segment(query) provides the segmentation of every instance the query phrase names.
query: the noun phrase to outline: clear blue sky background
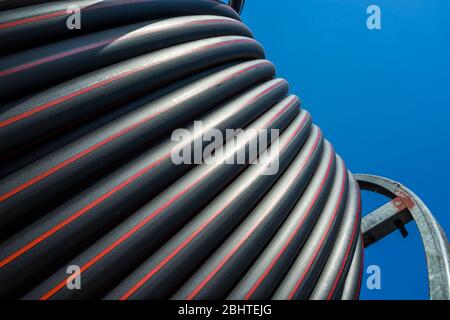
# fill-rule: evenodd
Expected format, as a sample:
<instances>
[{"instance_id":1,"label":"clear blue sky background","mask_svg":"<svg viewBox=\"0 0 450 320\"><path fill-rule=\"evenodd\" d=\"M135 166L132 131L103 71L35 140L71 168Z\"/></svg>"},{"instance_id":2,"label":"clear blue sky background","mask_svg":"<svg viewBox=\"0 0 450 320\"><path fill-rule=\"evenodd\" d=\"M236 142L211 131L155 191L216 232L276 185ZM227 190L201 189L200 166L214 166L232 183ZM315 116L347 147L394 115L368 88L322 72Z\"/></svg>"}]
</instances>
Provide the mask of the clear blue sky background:
<instances>
[{"instance_id":1,"label":"clear blue sky background","mask_svg":"<svg viewBox=\"0 0 450 320\"><path fill-rule=\"evenodd\" d=\"M266 49L267 57L277 65L278 76L288 79L292 92L300 96L304 108L308 109L353 172L377 174L397 180L416 192L424 201L438 219L445 230L450 234L450 192L448 187L450 180L450 60L450 0L247 0L242 18ZM422 246L415 225L408 224L410 236L404 240L397 232L366 250L365 265L378 264L382 272L382 290L368 291L364 280L361 299L428 299L426 268ZM366 9L371 4L379 5L382 11L382 30L371 31L366 28ZM368 212L384 202L381 197L364 195L364 213Z\"/></svg>"}]
</instances>

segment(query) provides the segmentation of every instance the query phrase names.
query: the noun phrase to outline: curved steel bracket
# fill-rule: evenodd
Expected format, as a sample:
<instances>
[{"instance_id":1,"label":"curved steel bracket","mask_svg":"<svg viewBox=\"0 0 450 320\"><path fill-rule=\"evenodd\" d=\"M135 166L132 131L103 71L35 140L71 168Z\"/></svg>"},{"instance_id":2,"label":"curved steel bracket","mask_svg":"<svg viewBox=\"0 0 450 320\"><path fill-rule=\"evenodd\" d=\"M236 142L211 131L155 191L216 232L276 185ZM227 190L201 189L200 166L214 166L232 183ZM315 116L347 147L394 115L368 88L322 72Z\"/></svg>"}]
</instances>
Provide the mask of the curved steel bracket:
<instances>
[{"instance_id":1,"label":"curved steel bracket","mask_svg":"<svg viewBox=\"0 0 450 320\"><path fill-rule=\"evenodd\" d=\"M403 225L413 220L415 221L420 232L425 251L428 271L430 298L432 300L450 300L450 260L449 256L450 248L446 235L430 211L420 199L409 189L397 182L386 178L372 175L358 174L354 175L357 180L361 189L379 193L391 198L389 202L364 217L362 221L362 229L365 247L369 246L397 229L401 231L403 236L408 235Z\"/></svg>"}]
</instances>

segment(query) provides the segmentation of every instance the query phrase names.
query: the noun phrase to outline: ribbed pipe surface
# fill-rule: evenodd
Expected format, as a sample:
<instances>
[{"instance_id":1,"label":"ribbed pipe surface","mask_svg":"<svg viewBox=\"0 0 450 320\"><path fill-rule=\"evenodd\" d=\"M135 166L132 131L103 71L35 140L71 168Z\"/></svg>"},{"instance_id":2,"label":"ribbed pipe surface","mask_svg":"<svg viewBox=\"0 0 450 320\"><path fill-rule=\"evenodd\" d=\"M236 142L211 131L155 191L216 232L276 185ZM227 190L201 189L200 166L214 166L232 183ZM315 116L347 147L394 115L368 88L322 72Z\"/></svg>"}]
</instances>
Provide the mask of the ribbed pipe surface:
<instances>
[{"instance_id":1,"label":"ribbed pipe surface","mask_svg":"<svg viewBox=\"0 0 450 320\"><path fill-rule=\"evenodd\" d=\"M290 95L287 81L275 77L275 68L264 56L263 49L233 9L217 1L205 0L89 0L85 1L45 1L38 5L21 7L0 13L0 165L0 297L34 299L352 299L358 298L362 260L362 246L360 238L360 194L357 184L341 159L294 95ZM209 146L204 138L216 129L223 134L227 129L264 130L277 129L280 133L278 149L273 143L253 154L250 149L259 136L240 133L236 139L225 139L219 146L213 161L200 164L175 164L170 155L182 146L170 136L179 127L192 133L183 145L205 151ZM74 265L80 267L82 290L69 290L67 268ZM267 175L265 163L257 162L265 150L280 167L275 174ZM80 9L81 29L70 30L65 23L74 14L73 7ZM250 159L246 163L228 164L242 153ZM194 121L203 121L199 131Z\"/></svg>"}]
</instances>

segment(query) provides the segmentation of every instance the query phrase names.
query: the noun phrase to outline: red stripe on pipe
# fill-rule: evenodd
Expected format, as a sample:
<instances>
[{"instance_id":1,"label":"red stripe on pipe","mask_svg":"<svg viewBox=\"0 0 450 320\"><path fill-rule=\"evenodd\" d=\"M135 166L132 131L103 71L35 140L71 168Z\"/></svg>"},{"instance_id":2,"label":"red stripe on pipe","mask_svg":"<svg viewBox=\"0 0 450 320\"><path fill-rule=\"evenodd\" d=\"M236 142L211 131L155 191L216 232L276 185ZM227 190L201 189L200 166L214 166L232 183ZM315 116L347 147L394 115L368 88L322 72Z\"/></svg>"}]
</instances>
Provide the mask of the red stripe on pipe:
<instances>
[{"instance_id":1,"label":"red stripe on pipe","mask_svg":"<svg viewBox=\"0 0 450 320\"><path fill-rule=\"evenodd\" d=\"M321 183L321 184L314 196L313 201L312 200L307 208L306 214L296 227L289 237L287 241L282 248L264 271L262 275L258 279L245 296L243 300L249 300L254 293L271 271L286 250L297 234L299 230L303 225L306 219L309 215L319 196L323 189L324 183L325 185L326 177Z\"/></svg>"},{"instance_id":2,"label":"red stripe on pipe","mask_svg":"<svg viewBox=\"0 0 450 320\"><path fill-rule=\"evenodd\" d=\"M112 195L138 178L151 169L159 164L164 160L170 157L171 153L168 153L157 161L139 171L134 175L123 182L105 194L98 198L82 209L78 211L73 215L68 218L58 225L54 227L28 244L6 258L0 261L0 268L1 268L29 250L58 231L63 227L71 222L111 196ZM273 86L269 87L267 90L280 85L281 82L279 82Z\"/></svg>"},{"instance_id":3,"label":"red stripe on pipe","mask_svg":"<svg viewBox=\"0 0 450 320\"><path fill-rule=\"evenodd\" d=\"M117 102L110 104L103 109L98 110L75 121L71 123L67 124L56 130L48 134L38 138L30 142L23 145L18 148L3 155L0 155L0 160L7 158L20 151L26 149L26 148L46 139L56 135L57 134L65 131L65 130L83 122L110 109L118 106L122 104L130 101L139 96L140 95L134 95L129 98L121 100Z\"/></svg>"},{"instance_id":4,"label":"red stripe on pipe","mask_svg":"<svg viewBox=\"0 0 450 320\"><path fill-rule=\"evenodd\" d=\"M289 108L288 107L292 106L294 102L298 100L298 99L295 95L288 104L287 106L286 106L272 117L268 122L268 123L272 123L276 118L278 118L280 114L284 113L285 109Z\"/></svg>"},{"instance_id":5,"label":"red stripe on pipe","mask_svg":"<svg viewBox=\"0 0 450 320\"><path fill-rule=\"evenodd\" d=\"M224 206L217 211L203 224L193 233L188 237L179 245L168 255L155 267L140 280L129 290L125 294L121 296L120 300L126 300L138 290L168 263L183 249L191 242L223 212L227 208L234 202L239 195L239 194L230 199ZM293 138L300 130L303 126L307 119L306 115L301 123L292 135L288 139L283 149L288 145ZM253 180L242 186L242 191L249 186L253 181ZM292 105L295 101L291 101L288 107Z\"/></svg>"},{"instance_id":6,"label":"red stripe on pipe","mask_svg":"<svg viewBox=\"0 0 450 320\"><path fill-rule=\"evenodd\" d=\"M347 246L345 255L341 265L337 276L334 281L332 288L327 297L327 301L331 299L336 289L345 267L345 265L349 257L352 245L355 240L356 236L357 227L360 213L360 199L358 196L358 201L356 217L353 227L352 233L351 236L351 240Z\"/></svg>"},{"instance_id":7,"label":"red stripe on pipe","mask_svg":"<svg viewBox=\"0 0 450 320\"><path fill-rule=\"evenodd\" d=\"M24 18L17 20L0 24L0 30L6 29L22 25L27 24L34 22L45 20L56 17L68 14L66 9L44 14L31 17Z\"/></svg>"},{"instance_id":8,"label":"red stripe on pipe","mask_svg":"<svg viewBox=\"0 0 450 320\"><path fill-rule=\"evenodd\" d=\"M270 210L275 204L274 202L263 214L257 221L253 226L238 243L221 261L201 282L186 298L186 300L192 300L204 287L214 276L226 263L237 251L253 233L264 219L270 212ZM302 163L301 168L297 174L297 177L301 173L306 164L309 160L311 156L314 149L311 150L304 162ZM329 166L327 170L327 176L330 169L333 158L331 156ZM318 143L320 135L318 135L316 142Z\"/></svg>"},{"instance_id":9,"label":"red stripe on pipe","mask_svg":"<svg viewBox=\"0 0 450 320\"><path fill-rule=\"evenodd\" d=\"M152 119L158 115L163 112L159 112L152 115L131 126L126 128L103 140L97 143L67 159L63 161L57 165L22 184L6 193L0 196L0 202L4 201L18 193L42 180L58 171L80 159L98 149L122 136L143 124L145 122Z\"/></svg>"},{"instance_id":10,"label":"red stripe on pipe","mask_svg":"<svg viewBox=\"0 0 450 320\"><path fill-rule=\"evenodd\" d=\"M193 21L166 26L162 26L158 28L149 28L150 30L133 31L123 36L101 40L95 42L84 46L82 46L56 54L43 58L32 61L7 69L0 71L0 77L2 77L22 71L50 62L93 49L114 43L118 43L144 35L162 31L168 29L185 25L194 25L211 24L220 22L224 23L235 24L239 23L239 21L222 19L213 19L209 20L203 20Z\"/></svg>"},{"instance_id":11,"label":"red stripe on pipe","mask_svg":"<svg viewBox=\"0 0 450 320\"><path fill-rule=\"evenodd\" d=\"M13 21L0 24L0 30L6 29L27 24L35 22L41 21L60 16L72 14L66 10L60 10L53 12L20 19ZM96 3L80 8L80 12L84 11L93 10L97 9L124 5L125 4L130 4L134 3L149 2L153 0L117 0L115 1L111 1L107 3L103 2L96 6L95 7Z\"/></svg>"},{"instance_id":12,"label":"red stripe on pipe","mask_svg":"<svg viewBox=\"0 0 450 320\"><path fill-rule=\"evenodd\" d=\"M302 283L307 273L310 269L320 250L327 236L336 217L338 209L342 200L344 189L345 182L347 178L347 172L345 168L345 165L343 163L344 171L344 177L342 180L341 189L339 197L338 202L334 210L333 215L328 224L326 231L323 235L319 243L319 245L316 249L304 272L302 274L300 278L296 283L293 290L291 292L288 297L288 300L291 300Z\"/></svg>"},{"instance_id":13,"label":"red stripe on pipe","mask_svg":"<svg viewBox=\"0 0 450 320\"><path fill-rule=\"evenodd\" d=\"M150 221L152 220L164 211L201 181L213 170L208 171L197 179L190 185L177 194L144 219L140 221L140 222L105 249L83 266L80 270L82 272L86 271L89 268L105 256L124 241ZM42 296L39 300L46 300L55 294L65 286L68 278L66 278L55 287Z\"/></svg>"},{"instance_id":14,"label":"red stripe on pipe","mask_svg":"<svg viewBox=\"0 0 450 320\"><path fill-rule=\"evenodd\" d=\"M92 152L111 142L135 129L150 120L163 113L168 110L162 110L162 111L152 114L136 123L99 142L80 152L62 162L55 166L22 184L0 196L0 202L4 201L18 193L51 175L56 172L82 158ZM238 75L247 71L254 69L263 64L267 64L267 62L262 62L241 70L215 83L214 85L225 82Z\"/></svg>"},{"instance_id":15,"label":"red stripe on pipe","mask_svg":"<svg viewBox=\"0 0 450 320\"><path fill-rule=\"evenodd\" d=\"M139 171L135 174L100 197L72 215L40 236L35 239L0 262L0 269L6 265L28 251L66 226L78 218L83 215L88 211L104 201L112 195L119 191L124 187L155 167L161 163L161 162L170 157L170 152L157 161Z\"/></svg>"},{"instance_id":16,"label":"red stripe on pipe","mask_svg":"<svg viewBox=\"0 0 450 320\"><path fill-rule=\"evenodd\" d=\"M144 70L154 65L154 61L153 63L144 64L133 70L129 70L114 76L108 79L103 80L83 88L70 93L70 94L64 96L38 106L27 111L2 121L0 121L0 128L5 127L23 119L30 117L30 116L62 103L106 85L108 84ZM236 43L246 43L254 42L254 40L248 39L237 39L235 40L230 40L201 47L195 49L190 51L190 53L211 49L229 44Z\"/></svg>"},{"instance_id":17,"label":"red stripe on pipe","mask_svg":"<svg viewBox=\"0 0 450 320\"><path fill-rule=\"evenodd\" d=\"M94 264L101 259L100 255L105 256L105 255L138 230L148 222L167 208L163 208L162 210L155 215L152 214L146 218L152 217L131 233L126 237L116 244L112 244L108 250L109 247L104 250L104 254L100 253L98 260L96 256L85 265L89 265L88 268ZM191 189L213 170L209 170L205 174L199 178L201 179L196 179L194 182L181 192L176 195L168 202L171 202L167 206L168 207L175 201L180 198L183 194L187 192ZM54 288L48 292L39 299L46 300L52 296L64 287L67 279L65 279ZM249 105L252 101L258 97L279 86L283 82L278 82L263 91L253 98L246 104L243 107L243 108ZM165 156L170 156L170 153ZM2 266L0 261L0 267ZM156 210L158 211L161 207ZM41 241L46 240L42 239Z\"/></svg>"}]
</instances>

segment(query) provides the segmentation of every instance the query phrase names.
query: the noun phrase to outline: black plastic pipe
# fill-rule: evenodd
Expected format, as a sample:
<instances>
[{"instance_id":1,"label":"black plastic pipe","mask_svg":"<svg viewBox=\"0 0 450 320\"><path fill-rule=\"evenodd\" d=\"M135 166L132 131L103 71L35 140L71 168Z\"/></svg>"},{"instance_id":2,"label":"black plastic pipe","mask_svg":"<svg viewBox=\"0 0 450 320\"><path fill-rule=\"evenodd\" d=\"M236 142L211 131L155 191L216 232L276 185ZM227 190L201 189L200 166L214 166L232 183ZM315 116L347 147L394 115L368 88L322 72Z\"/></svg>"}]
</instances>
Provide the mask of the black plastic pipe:
<instances>
[{"instance_id":1,"label":"black plastic pipe","mask_svg":"<svg viewBox=\"0 0 450 320\"><path fill-rule=\"evenodd\" d=\"M89 0L46 2L0 12L0 251L0 298L37 299L358 299L362 264L359 193L352 175L305 110L299 108L300 100L290 94L287 81L275 78L275 67L264 58L264 51L237 15L244 1L231 1L229 6L217 0ZM211 141L217 144L217 151L198 162L197 155L191 154L188 163L177 164L171 156L185 150L211 151ZM212 138L216 128L222 136L230 129L278 129L257 134L237 133L237 139L227 136L221 141ZM68 288L68 267L80 267L81 290ZM81 29L68 28L67 21L77 14L80 8ZM190 137L177 142L173 135L177 129L186 129ZM271 139L280 133L280 139L265 145L258 141L261 135ZM264 158L276 163L278 170L269 174ZM242 155L250 157L243 163L232 162Z\"/></svg>"}]
</instances>

